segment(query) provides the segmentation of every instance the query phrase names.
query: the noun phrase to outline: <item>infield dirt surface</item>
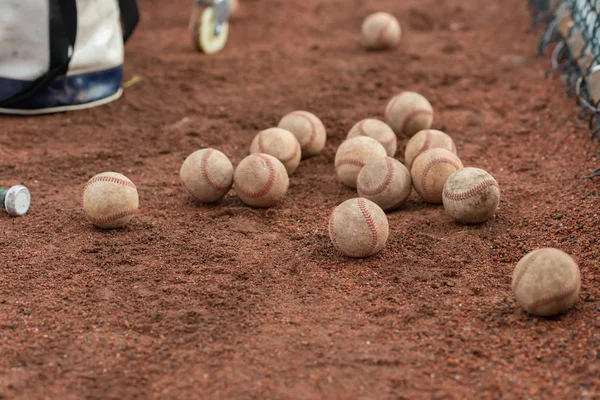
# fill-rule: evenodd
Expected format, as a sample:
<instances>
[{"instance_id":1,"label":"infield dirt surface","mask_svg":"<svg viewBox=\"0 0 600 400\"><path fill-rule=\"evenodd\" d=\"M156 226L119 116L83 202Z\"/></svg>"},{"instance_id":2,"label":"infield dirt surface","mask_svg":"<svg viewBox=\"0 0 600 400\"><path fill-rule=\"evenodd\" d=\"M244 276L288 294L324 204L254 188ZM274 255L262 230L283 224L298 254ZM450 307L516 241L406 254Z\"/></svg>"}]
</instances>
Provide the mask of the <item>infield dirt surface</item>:
<instances>
[{"instance_id":1,"label":"infield dirt surface","mask_svg":"<svg viewBox=\"0 0 600 400\"><path fill-rule=\"evenodd\" d=\"M96 109L34 118L0 117L0 174L3 188L20 182L31 188L33 204L28 215L13 219L0 213L0 398L51 399L252 399L318 398L405 399L504 398L535 399L600 399L600 357L599 182L581 178L600 165L599 146L590 142L587 122L576 120L578 109L559 80L543 78L550 59L534 57L539 32L530 35L527 1L389 0L243 0L226 49L212 57L194 53L186 30L192 2L142 1L142 23L126 48L126 80L138 74L143 81L127 88L122 100ZM332 208L357 193L338 182L333 166L334 152L356 121L370 117L382 119L387 101L402 89L425 94L437 112L433 127L452 135L464 165L483 168L496 177L503 197L496 217L482 226L456 225L440 206L425 205L414 191L404 208L389 214L390 236L384 251L364 261L340 257L328 238L327 223ZM323 154L303 161L293 176L283 205L261 211L244 206L233 191L220 203L209 206L194 203L179 182L179 167L190 153L208 145L226 153L236 166L247 154L253 136L296 108L311 111L322 119L330 135ZM512 269L525 253L542 246L557 247L573 256L582 270L582 292L568 314L550 319L529 317L516 303L510 288ZM86 221L80 206L81 190L89 178L103 171L121 172L138 185L141 212L125 230L100 231ZM399 50L367 53L359 45L359 30L364 17L378 10L396 14L405 31ZM401 160L407 138L400 138L397 158Z\"/></svg>"}]
</instances>

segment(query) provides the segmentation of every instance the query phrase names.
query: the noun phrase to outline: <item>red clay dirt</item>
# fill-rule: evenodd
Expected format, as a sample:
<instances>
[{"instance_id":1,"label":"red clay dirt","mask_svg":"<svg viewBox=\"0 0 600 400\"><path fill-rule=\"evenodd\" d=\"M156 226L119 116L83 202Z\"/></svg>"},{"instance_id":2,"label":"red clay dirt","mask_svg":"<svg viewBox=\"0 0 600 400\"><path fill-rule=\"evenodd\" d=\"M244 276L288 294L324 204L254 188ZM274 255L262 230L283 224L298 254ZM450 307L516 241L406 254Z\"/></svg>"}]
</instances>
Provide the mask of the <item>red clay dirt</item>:
<instances>
[{"instance_id":1,"label":"red clay dirt","mask_svg":"<svg viewBox=\"0 0 600 400\"><path fill-rule=\"evenodd\" d=\"M0 398L41 399L218 399L283 398L437 399L486 398L527 399L600 399L600 360L599 181L581 179L600 164L599 145L591 142L587 123L576 118L578 109L559 80L543 78L550 59L534 57L539 31L531 35L526 1L392 0L243 0L225 51L209 57L193 52L186 26L192 2L140 1L142 22L126 51L126 78L142 77L118 102L91 110L33 118L5 117L0 118L0 173L3 187L22 182L32 190L33 202L29 215L14 219L0 215L0 363ZM382 253L363 261L340 257L328 238L327 223L332 207L357 194L337 181L333 165L335 151L353 124L366 117L382 118L387 101L400 90L415 90L429 98L436 111L434 127L453 135L463 164L487 169L499 182L503 198L496 218L480 226L462 226L452 221L442 207L427 205L413 192L406 207L389 214L390 238ZM236 164L247 154L252 137L294 109L307 109L322 118L330 136L322 155L301 162L282 206L260 211L245 206L232 191L220 204L205 206L192 201L179 182L179 168L189 153L208 145L223 151ZM580 264L583 287L576 305L566 315L549 319L530 317L516 303L510 288L512 269L525 253L542 246L557 247L572 255ZM137 183L142 213L125 229L102 232L88 224L80 210L81 189L89 178L102 171L119 171ZM369 13L382 10L396 14L404 27L401 48L384 52L366 52L359 45L360 23ZM400 138L400 161L407 138Z\"/></svg>"}]
</instances>

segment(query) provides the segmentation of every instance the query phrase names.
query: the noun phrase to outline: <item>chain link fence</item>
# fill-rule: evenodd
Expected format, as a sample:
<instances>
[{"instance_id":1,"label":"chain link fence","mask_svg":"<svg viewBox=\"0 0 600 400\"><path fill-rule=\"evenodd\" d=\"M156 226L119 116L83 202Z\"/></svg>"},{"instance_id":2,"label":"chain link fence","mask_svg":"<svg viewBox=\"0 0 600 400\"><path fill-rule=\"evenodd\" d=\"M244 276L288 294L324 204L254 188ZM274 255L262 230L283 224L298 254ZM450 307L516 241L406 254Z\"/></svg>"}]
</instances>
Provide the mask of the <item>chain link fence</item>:
<instances>
[{"instance_id":1,"label":"chain link fence","mask_svg":"<svg viewBox=\"0 0 600 400\"><path fill-rule=\"evenodd\" d=\"M552 48L551 55L552 68L548 71L548 75L559 72L567 84L567 95L575 98L581 106L579 118L589 120L592 140L600 138L600 0L528 0L532 18L532 30L540 26L544 28L538 47L539 56L545 54ZM600 167L585 179L600 177Z\"/></svg>"}]
</instances>

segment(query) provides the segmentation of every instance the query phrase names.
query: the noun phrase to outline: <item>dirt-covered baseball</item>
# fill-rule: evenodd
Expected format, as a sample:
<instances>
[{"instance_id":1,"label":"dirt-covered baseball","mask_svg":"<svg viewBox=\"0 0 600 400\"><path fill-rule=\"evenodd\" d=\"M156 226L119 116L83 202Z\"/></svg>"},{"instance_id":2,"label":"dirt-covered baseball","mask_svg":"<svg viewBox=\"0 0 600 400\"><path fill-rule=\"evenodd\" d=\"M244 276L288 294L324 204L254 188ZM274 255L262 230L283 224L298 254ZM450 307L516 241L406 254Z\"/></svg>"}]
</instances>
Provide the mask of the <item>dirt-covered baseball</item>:
<instances>
[{"instance_id":1,"label":"dirt-covered baseball","mask_svg":"<svg viewBox=\"0 0 600 400\"><path fill-rule=\"evenodd\" d=\"M279 122L278 127L289 131L295 135L300 144L302 152L302 159L317 155L322 151L325 145L327 136L325 127L321 120L315 115L307 111L294 111L284 116Z\"/></svg>"},{"instance_id":2,"label":"dirt-covered baseball","mask_svg":"<svg viewBox=\"0 0 600 400\"><path fill-rule=\"evenodd\" d=\"M261 153L255 153L248 156L241 161L236 168L234 174L234 186L239 197L244 203L250 206L258 208L266 208L271 207L282 201L289 187L289 178L284 165L276 158L270 155Z\"/></svg>"},{"instance_id":3,"label":"dirt-covered baseball","mask_svg":"<svg viewBox=\"0 0 600 400\"><path fill-rule=\"evenodd\" d=\"M385 112L385 120L392 128L394 132L405 137L411 137L418 132L422 130L428 129L432 126L434 115L434 111L432 106L428 100L420 94L415 92L406 91L400 93L392 98L387 105Z\"/></svg>"},{"instance_id":4,"label":"dirt-covered baseball","mask_svg":"<svg viewBox=\"0 0 600 400\"><path fill-rule=\"evenodd\" d=\"M376 140L370 137L364 136L358 136L353 138L345 140L339 147L336 153L335 160L335 166L336 172L341 182L352 188L356 188L356 180L361 169L367 164L375 161L379 159L384 159L387 155L385 148Z\"/></svg>"},{"instance_id":5,"label":"dirt-covered baseball","mask_svg":"<svg viewBox=\"0 0 600 400\"><path fill-rule=\"evenodd\" d=\"M563 251L553 248L541 248L525 255L518 263L513 273L512 280L512 289L519 304L530 314L541 316L553 316L564 312L571 308L577 299L581 285L580 270L574 259Z\"/></svg>"},{"instance_id":6,"label":"dirt-covered baseball","mask_svg":"<svg viewBox=\"0 0 600 400\"><path fill-rule=\"evenodd\" d=\"M450 151L455 154L457 154L457 150L453 139L447 134L441 131L432 129L428 129L420 131L410 138L406 145L405 152L405 165L410 169L415 158L425 151L431 148L443 148Z\"/></svg>"},{"instance_id":7,"label":"dirt-covered baseball","mask_svg":"<svg viewBox=\"0 0 600 400\"><path fill-rule=\"evenodd\" d=\"M88 220L97 227L107 229L122 227L132 220L139 208L139 198L136 186L130 179L120 173L112 172L105 172L96 175L88 181L83 190L82 202L84 212Z\"/></svg>"},{"instance_id":8,"label":"dirt-covered baseball","mask_svg":"<svg viewBox=\"0 0 600 400\"><path fill-rule=\"evenodd\" d=\"M360 196L372 201L378 205L385 211L390 211L398 208L404 204L408 198L412 190L411 175L407 168L400 162L390 157L386 157L364 166L360 172L357 179L357 191Z\"/></svg>"},{"instance_id":9,"label":"dirt-covered baseball","mask_svg":"<svg viewBox=\"0 0 600 400\"><path fill-rule=\"evenodd\" d=\"M426 151L417 157L414 162L411 169L411 174L413 185L418 194L427 202L432 203L443 203L442 195L444 186L448 177L457 171L463 168L462 162L455 154L448 150L444 149L435 148Z\"/></svg>"},{"instance_id":10,"label":"dirt-covered baseball","mask_svg":"<svg viewBox=\"0 0 600 400\"><path fill-rule=\"evenodd\" d=\"M359 136L368 136L374 138L384 146L389 157L394 157L397 150L397 139L396 135L390 127L384 122L376 119L368 118L369 119L364 119L355 124L348 133L346 139L348 139Z\"/></svg>"},{"instance_id":11,"label":"dirt-covered baseball","mask_svg":"<svg viewBox=\"0 0 600 400\"><path fill-rule=\"evenodd\" d=\"M367 49L374 50L390 49L395 47L400 43L402 33L401 26L396 17L386 12L377 12L368 16L364 21L361 28L362 39L362 43Z\"/></svg>"},{"instance_id":12,"label":"dirt-covered baseball","mask_svg":"<svg viewBox=\"0 0 600 400\"><path fill-rule=\"evenodd\" d=\"M492 175L482 169L469 167L462 169L449 176L444 186L443 195L443 202L446 212L459 222L470 224L482 223L490 219L494 214L498 207L500 199L500 190L497 182Z\"/></svg>"},{"instance_id":13,"label":"dirt-covered baseball","mask_svg":"<svg viewBox=\"0 0 600 400\"><path fill-rule=\"evenodd\" d=\"M353 198L345 201L335 208L330 216L329 225L329 231L330 237L336 249L343 254L349 257L358 258L368 257L377 253L384 247L387 241L389 232L389 227L387 218L383 210L376 204L364 198Z\"/></svg>"},{"instance_id":14,"label":"dirt-covered baseball","mask_svg":"<svg viewBox=\"0 0 600 400\"><path fill-rule=\"evenodd\" d=\"M232 186L234 169L232 163L226 155L216 149L210 148L206 148L195 151L186 158L180 169L180 178L185 188L199 201L205 203L211 203L222 199L228 192Z\"/></svg>"},{"instance_id":15,"label":"dirt-covered baseball","mask_svg":"<svg viewBox=\"0 0 600 400\"><path fill-rule=\"evenodd\" d=\"M295 135L285 129L279 128L269 128L258 133L252 141L250 148L250 153L263 153L271 155L275 157L283 163L289 176L296 170L300 163L301 157L301 150L300 145Z\"/></svg>"}]
</instances>

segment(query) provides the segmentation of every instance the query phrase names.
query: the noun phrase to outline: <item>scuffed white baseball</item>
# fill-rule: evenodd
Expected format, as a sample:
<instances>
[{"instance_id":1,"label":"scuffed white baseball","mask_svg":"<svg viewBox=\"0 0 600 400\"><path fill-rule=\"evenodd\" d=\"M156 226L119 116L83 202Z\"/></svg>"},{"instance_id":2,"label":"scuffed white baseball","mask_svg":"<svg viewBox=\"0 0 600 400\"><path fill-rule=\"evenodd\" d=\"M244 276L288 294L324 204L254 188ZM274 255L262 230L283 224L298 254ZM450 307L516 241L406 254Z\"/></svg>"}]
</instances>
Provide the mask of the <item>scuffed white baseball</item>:
<instances>
[{"instance_id":1,"label":"scuffed white baseball","mask_svg":"<svg viewBox=\"0 0 600 400\"><path fill-rule=\"evenodd\" d=\"M468 224L473 224L482 223L490 219L494 214L498 207L500 199L500 190L497 182L492 175L482 169L469 167L458 171L449 176L445 183L442 198L445 210L450 215L457 221Z\"/></svg>"}]
</instances>

